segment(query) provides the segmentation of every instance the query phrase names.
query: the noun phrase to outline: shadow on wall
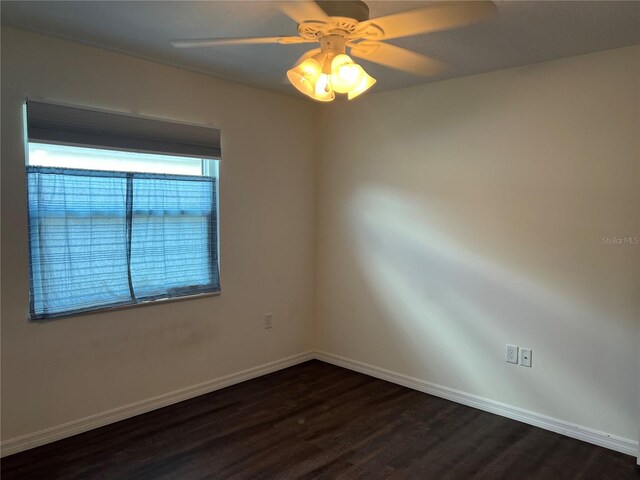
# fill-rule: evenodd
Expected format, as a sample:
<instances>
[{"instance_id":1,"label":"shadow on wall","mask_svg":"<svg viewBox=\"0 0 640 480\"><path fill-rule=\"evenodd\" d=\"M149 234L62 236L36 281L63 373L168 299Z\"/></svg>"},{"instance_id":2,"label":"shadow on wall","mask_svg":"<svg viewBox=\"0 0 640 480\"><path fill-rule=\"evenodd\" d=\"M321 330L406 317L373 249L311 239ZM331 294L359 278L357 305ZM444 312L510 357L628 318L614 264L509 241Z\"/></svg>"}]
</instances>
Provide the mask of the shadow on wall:
<instances>
[{"instance_id":1,"label":"shadow on wall","mask_svg":"<svg viewBox=\"0 0 640 480\"><path fill-rule=\"evenodd\" d=\"M596 386L584 373L598 374L583 365L577 368L582 355L576 345L594 344L597 353L597 329L605 315L562 295L558 285L542 285L487 260L445 235L437 227L447 221L422 208L418 209L415 202L388 188L380 186L361 189L353 198L346 218L355 262L352 268L342 300L342 318L351 317L360 328L374 328L384 333L384 347L395 363L393 368L413 376L485 397L518 405L557 417L592 425L590 420L577 418L575 406L566 400L568 393L589 398L589 405L601 407L597 415L605 417L610 413L630 419L636 412L624 412L625 406L620 396L609 395L608 389ZM523 338L536 343L521 345L534 347L534 369L504 371L504 343L516 343ZM368 346L364 340L358 349L362 354ZM596 354L594 365L604 360ZM575 342L573 346L562 346L566 341Z\"/></svg>"}]
</instances>

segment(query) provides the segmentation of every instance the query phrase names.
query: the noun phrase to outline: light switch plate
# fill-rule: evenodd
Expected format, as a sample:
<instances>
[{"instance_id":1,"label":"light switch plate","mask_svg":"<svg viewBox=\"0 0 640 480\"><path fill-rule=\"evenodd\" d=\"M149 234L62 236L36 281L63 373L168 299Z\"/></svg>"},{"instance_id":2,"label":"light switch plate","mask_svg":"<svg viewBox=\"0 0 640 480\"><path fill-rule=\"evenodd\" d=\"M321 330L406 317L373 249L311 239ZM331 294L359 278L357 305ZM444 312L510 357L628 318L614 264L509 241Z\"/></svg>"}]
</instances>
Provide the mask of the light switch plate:
<instances>
[{"instance_id":1,"label":"light switch plate","mask_svg":"<svg viewBox=\"0 0 640 480\"><path fill-rule=\"evenodd\" d=\"M528 367L532 367L532 350L529 348L521 348L520 351L520 365Z\"/></svg>"}]
</instances>

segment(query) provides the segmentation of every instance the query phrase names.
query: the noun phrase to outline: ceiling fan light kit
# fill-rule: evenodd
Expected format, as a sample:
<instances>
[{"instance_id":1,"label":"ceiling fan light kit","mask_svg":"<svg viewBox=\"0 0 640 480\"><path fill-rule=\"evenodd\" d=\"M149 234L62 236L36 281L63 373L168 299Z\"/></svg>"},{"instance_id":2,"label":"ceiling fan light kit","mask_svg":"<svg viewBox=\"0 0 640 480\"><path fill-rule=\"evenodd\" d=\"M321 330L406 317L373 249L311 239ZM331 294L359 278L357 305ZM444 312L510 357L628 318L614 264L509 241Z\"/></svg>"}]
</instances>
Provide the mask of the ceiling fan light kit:
<instances>
[{"instance_id":1,"label":"ceiling fan light kit","mask_svg":"<svg viewBox=\"0 0 640 480\"><path fill-rule=\"evenodd\" d=\"M293 86L302 93L317 101L329 102L335 99L335 93L347 94L349 100L353 99L371 87L377 81L367 74L362 67L354 62L345 52L346 39L342 35L336 34L331 34L320 38L321 47L319 52L313 50L304 54L298 62L287 73L287 77Z\"/></svg>"},{"instance_id":2,"label":"ceiling fan light kit","mask_svg":"<svg viewBox=\"0 0 640 480\"><path fill-rule=\"evenodd\" d=\"M287 78L297 90L316 101L329 102L335 99L335 93L346 94L350 101L374 86L376 80L370 75L345 52L348 47L352 56L417 75L437 75L445 66L439 61L411 51L381 42L383 40L416 35L449 29L479 21L495 13L496 6L490 1L441 2L418 9L377 18L369 19L369 8L364 2L351 0L322 1L299 0L278 3L280 10L298 23L298 36L177 40L171 43L178 48L192 48L231 45L320 43L320 47L306 52L287 73Z\"/></svg>"}]
</instances>

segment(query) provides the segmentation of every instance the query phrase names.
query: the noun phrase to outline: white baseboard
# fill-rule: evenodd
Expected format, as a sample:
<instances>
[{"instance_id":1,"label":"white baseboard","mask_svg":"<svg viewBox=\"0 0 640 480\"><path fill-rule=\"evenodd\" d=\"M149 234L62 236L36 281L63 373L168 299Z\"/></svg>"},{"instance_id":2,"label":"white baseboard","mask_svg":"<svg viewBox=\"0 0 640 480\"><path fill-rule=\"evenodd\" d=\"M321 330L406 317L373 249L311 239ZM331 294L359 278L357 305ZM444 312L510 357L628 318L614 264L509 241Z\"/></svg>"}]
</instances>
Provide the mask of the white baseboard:
<instances>
[{"instance_id":1,"label":"white baseboard","mask_svg":"<svg viewBox=\"0 0 640 480\"><path fill-rule=\"evenodd\" d=\"M464 392L459 391L326 352L316 351L298 354L189 387L50 428L4 441L0 445L0 456L6 456L58 440L163 407L292 366L314 358L329 363L452 401L479 409L620 452L634 456L638 456L638 442L553 418Z\"/></svg>"},{"instance_id":2,"label":"white baseboard","mask_svg":"<svg viewBox=\"0 0 640 480\"><path fill-rule=\"evenodd\" d=\"M122 420L207 393L304 362L314 358L313 352L304 352L209 381L114 409L50 428L4 441L0 445L0 456L4 457L16 453Z\"/></svg>"},{"instance_id":3,"label":"white baseboard","mask_svg":"<svg viewBox=\"0 0 640 480\"><path fill-rule=\"evenodd\" d=\"M326 352L316 351L314 357L319 360L355 371L455 402L535 426L547 430L633 456L638 455L638 442L564 421L488 399L418 379Z\"/></svg>"}]
</instances>

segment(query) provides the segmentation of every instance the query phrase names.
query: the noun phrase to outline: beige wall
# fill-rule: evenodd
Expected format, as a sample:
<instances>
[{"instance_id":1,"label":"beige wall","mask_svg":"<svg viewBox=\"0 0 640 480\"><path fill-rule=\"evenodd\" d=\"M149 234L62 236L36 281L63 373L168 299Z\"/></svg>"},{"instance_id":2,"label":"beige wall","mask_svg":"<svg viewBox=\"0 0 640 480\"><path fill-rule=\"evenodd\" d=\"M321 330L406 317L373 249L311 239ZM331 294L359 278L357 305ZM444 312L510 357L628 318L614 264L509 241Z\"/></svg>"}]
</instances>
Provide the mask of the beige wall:
<instances>
[{"instance_id":1,"label":"beige wall","mask_svg":"<svg viewBox=\"0 0 640 480\"><path fill-rule=\"evenodd\" d=\"M6 440L219 377L308 350L313 312L313 238L314 234L313 145L314 106L304 100L237 85L116 53L2 26L2 438ZM223 159L220 167L222 296L84 316L41 324L27 323L28 297L27 236L21 102L27 96L216 126L222 129ZM274 329L265 332L261 319L266 312L274 313Z\"/></svg>"},{"instance_id":2,"label":"beige wall","mask_svg":"<svg viewBox=\"0 0 640 480\"><path fill-rule=\"evenodd\" d=\"M321 136L324 140L318 177L317 348L331 353L629 439L638 439L638 342L640 314L640 245L603 245L602 237L640 236L639 145L640 105L640 47L631 47L367 96L355 102L323 108ZM533 348L533 369L504 363L506 343Z\"/></svg>"},{"instance_id":3,"label":"beige wall","mask_svg":"<svg viewBox=\"0 0 640 480\"><path fill-rule=\"evenodd\" d=\"M359 101L323 105L238 85L116 53L2 27L2 440L15 438L315 348L630 439L638 438L640 246L602 244L602 237L640 236L639 48L627 48L362 97ZM221 200L223 296L72 318L41 324L27 323L28 286L25 184L20 105L25 96L213 125L222 128ZM533 348L533 369L508 365L503 360L507 342ZM262 329L262 314L274 313L274 329Z\"/></svg>"}]
</instances>

